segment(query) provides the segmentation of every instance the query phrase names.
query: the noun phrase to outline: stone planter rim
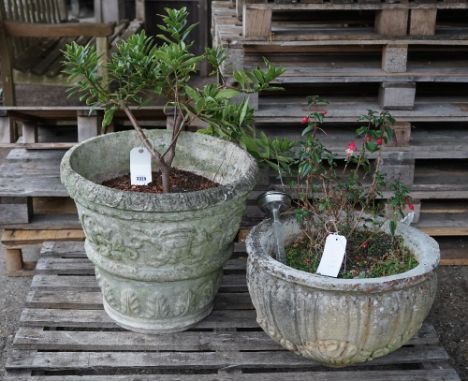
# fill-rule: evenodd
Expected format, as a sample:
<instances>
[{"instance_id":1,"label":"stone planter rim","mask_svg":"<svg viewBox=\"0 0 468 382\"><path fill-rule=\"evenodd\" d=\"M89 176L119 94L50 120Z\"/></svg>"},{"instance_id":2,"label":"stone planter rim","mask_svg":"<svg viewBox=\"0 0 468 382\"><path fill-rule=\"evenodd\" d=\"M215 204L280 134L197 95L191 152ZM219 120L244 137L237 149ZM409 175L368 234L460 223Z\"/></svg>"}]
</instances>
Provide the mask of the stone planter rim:
<instances>
[{"instance_id":1,"label":"stone planter rim","mask_svg":"<svg viewBox=\"0 0 468 382\"><path fill-rule=\"evenodd\" d=\"M245 157L245 161L251 162L245 173L234 182L216 187L203 190L180 193L146 193L118 190L104 186L82 176L71 164L74 154L84 146L97 141L104 140L123 134L137 134L131 130L114 133L110 133L87 139L74 146L66 152L61 162L61 180L70 194L75 199L80 199L80 192L84 192L88 195L92 195L93 203L113 208L145 212L173 212L175 204L178 211L188 211L206 208L237 197L240 194L246 193L254 187L256 181L257 165L255 159L243 149L231 142L210 136L188 132L182 132L179 139L191 135L191 139L198 139L202 142L210 141L232 151L240 151ZM154 134L169 135L170 131L162 130L145 131L150 137Z\"/></svg>"},{"instance_id":2,"label":"stone planter rim","mask_svg":"<svg viewBox=\"0 0 468 382\"><path fill-rule=\"evenodd\" d=\"M351 292L358 293L378 293L398 289L403 289L409 286L418 284L428 278L439 263L440 257L440 252L438 244L433 238L417 229L403 224L398 224L397 234L402 236L405 241L409 236L417 247L424 246L424 251L413 251L419 264L414 268L405 272L389 276L374 278L346 279L329 277L303 271L287 266L274 259L262 244L260 238L265 235L272 233L272 219L266 219L254 227L249 233L246 239L246 246L250 261L258 263L262 268L266 268L272 274L281 279L317 289L347 293ZM294 216L283 217L283 224L296 220ZM384 231L390 232L386 223Z\"/></svg>"}]
</instances>

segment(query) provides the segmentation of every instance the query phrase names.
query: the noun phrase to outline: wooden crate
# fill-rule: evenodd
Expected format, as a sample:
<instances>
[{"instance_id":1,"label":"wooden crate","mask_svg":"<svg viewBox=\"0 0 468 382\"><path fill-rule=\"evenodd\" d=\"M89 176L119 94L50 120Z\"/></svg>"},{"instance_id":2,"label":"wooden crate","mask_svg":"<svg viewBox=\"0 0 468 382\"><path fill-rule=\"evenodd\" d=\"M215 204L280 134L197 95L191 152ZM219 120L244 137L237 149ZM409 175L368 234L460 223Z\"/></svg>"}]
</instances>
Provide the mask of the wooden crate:
<instances>
[{"instance_id":1,"label":"wooden crate","mask_svg":"<svg viewBox=\"0 0 468 382\"><path fill-rule=\"evenodd\" d=\"M8 351L6 364L7 378L35 380L136 380L311 380L457 380L458 376L448 363L448 355L439 342L433 327L426 323L417 335L405 346L391 354L359 366L340 369L330 369L287 351L270 339L257 324L245 281L245 252L238 246L231 260L226 263L222 285L216 299L213 313L190 330L180 333L153 336L129 332L118 327L104 312L98 286L95 279L93 266L85 257L82 245L55 242L45 244L12 347Z\"/></svg>"}]
</instances>

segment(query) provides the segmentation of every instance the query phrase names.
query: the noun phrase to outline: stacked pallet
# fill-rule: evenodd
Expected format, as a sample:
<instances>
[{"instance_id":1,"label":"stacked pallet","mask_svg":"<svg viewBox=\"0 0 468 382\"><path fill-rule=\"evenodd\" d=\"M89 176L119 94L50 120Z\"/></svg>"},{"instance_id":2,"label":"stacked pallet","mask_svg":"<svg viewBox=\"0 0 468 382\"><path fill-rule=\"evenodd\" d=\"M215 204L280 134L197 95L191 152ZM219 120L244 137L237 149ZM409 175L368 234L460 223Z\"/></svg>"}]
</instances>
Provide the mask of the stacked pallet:
<instances>
[{"instance_id":1,"label":"stacked pallet","mask_svg":"<svg viewBox=\"0 0 468 382\"><path fill-rule=\"evenodd\" d=\"M223 77L234 85L233 70L260 66L264 57L276 65L284 67L286 71L277 81L285 91L255 95L256 127L272 135L299 139L302 128L299 121L312 109L306 103L306 96L319 95L330 103L312 110L328 112L324 127L327 133L321 137L329 149L343 159L346 145L354 138L357 118L371 110L388 110L397 119L394 128L397 137L396 142L384 148L383 170L388 180L399 179L410 186L415 199L417 226L438 239L444 251L446 264L468 264L468 149L468 87L462 85L468 83L468 3L464 1L397 1L349 0L261 1L237 0L237 2L217 1L212 4L212 29L213 45L223 47L228 57L222 67ZM275 187L276 181L273 176L268 186Z\"/></svg>"},{"instance_id":2,"label":"stacked pallet","mask_svg":"<svg viewBox=\"0 0 468 382\"><path fill-rule=\"evenodd\" d=\"M48 240L85 240L76 212L75 206L60 180L60 163L66 149L81 141L99 135L102 110L94 110L91 114L89 108L79 107L0 107L0 147L12 148L10 152L0 164L0 228L4 228L1 239L5 254L7 271L10 276L21 276L31 274L35 262L26 262L22 252L25 248L37 246ZM162 107L148 107L134 111L143 126L148 127L165 128L168 121ZM116 131L131 128L124 114L117 114L111 129Z\"/></svg>"},{"instance_id":3,"label":"stacked pallet","mask_svg":"<svg viewBox=\"0 0 468 382\"><path fill-rule=\"evenodd\" d=\"M417 335L399 350L361 365L337 369L324 367L313 361L289 352L273 341L258 325L255 319L255 311L248 292L245 278L246 254L242 245L237 243L233 256L225 265L223 279L212 314L188 331L155 336L129 332L121 329L107 316L102 305L102 298L94 273L94 267L85 255L83 245L67 242L44 243L42 252L12 346L6 352L6 378L10 380L458 380L459 376L448 363L448 354L442 346L432 325L425 323Z\"/></svg>"}]
</instances>

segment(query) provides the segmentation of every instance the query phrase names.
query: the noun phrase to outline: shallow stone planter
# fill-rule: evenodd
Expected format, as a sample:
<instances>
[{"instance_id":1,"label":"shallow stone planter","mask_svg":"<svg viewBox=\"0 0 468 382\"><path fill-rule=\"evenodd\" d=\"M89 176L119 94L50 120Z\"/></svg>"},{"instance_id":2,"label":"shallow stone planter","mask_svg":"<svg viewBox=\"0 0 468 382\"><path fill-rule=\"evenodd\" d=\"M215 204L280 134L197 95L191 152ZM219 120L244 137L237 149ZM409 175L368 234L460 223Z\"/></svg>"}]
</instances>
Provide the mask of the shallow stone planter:
<instances>
[{"instance_id":1,"label":"shallow stone planter","mask_svg":"<svg viewBox=\"0 0 468 382\"><path fill-rule=\"evenodd\" d=\"M221 282L223 264L230 256L244 210L247 194L254 186L257 167L253 158L234 144L204 135L183 132L179 138L174 166L206 177L218 182L221 186L197 192L162 194L138 193L117 190L100 185L103 181L129 172L129 153L132 147L142 146L135 132L129 131L96 137L79 144L66 153L61 164L61 179L77 206L79 217L86 235L85 249L88 257L95 264L96 274L102 292L105 311L122 327L139 332L154 333L181 331L195 324L211 312L215 295ZM147 131L148 138L163 151L170 141L170 132L159 130Z\"/></svg>"},{"instance_id":2,"label":"shallow stone planter","mask_svg":"<svg viewBox=\"0 0 468 382\"><path fill-rule=\"evenodd\" d=\"M413 251L419 262L418 266L404 273L386 277L367 279L337 279L296 270L280 263L271 257L274 250L273 230L270 220L266 220L252 229L246 240L248 254L247 275L248 288L257 313L257 321L266 333L288 350L332 367L340 367L363 362L386 355L402 346L419 330L433 303L437 286L435 269L439 262L439 245L431 238L417 229L399 223L397 233L403 237L406 245ZM293 217L287 217L284 223L284 243L290 243L300 236L300 227Z\"/></svg>"}]
</instances>

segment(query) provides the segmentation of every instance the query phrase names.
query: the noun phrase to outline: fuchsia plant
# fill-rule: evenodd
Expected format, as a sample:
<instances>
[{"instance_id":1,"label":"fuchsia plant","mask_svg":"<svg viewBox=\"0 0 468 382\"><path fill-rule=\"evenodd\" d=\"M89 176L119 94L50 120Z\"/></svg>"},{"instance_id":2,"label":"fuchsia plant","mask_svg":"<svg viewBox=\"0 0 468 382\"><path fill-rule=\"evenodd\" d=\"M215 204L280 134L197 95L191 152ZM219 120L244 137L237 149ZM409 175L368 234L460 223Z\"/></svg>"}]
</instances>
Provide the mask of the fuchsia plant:
<instances>
[{"instance_id":1,"label":"fuchsia plant","mask_svg":"<svg viewBox=\"0 0 468 382\"><path fill-rule=\"evenodd\" d=\"M387 112L378 112L370 111L357 119L360 124L356 131L356 137L345 146L341 155L336 155L326 148L320 140L320 133L326 133L322 125L328 114L326 111L312 111L299 120L303 126L302 139L294 148L295 155L289 168L290 174L295 174L295 188L298 192L298 206L296 210L296 216L301 223L310 250L321 254L325 240L331 230L336 231L348 238L350 242L356 242L357 251L367 252L376 242L377 237L381 241L382 206L379 202L383 197L384 188L393 190L393 194L389 201L392 211L390 222L391 235L395 235L397 224L404 215L405 209L414 210L408 187L398 181L385 185L385 175L382 171L383 146L394 138L392 127L395 119ZM324 103L319 97L309 97L309 104L312 109ZM395 250L400 245L395 241ZM310 257L304 260L310 262Z\"/></svg>"}]
</instances>

